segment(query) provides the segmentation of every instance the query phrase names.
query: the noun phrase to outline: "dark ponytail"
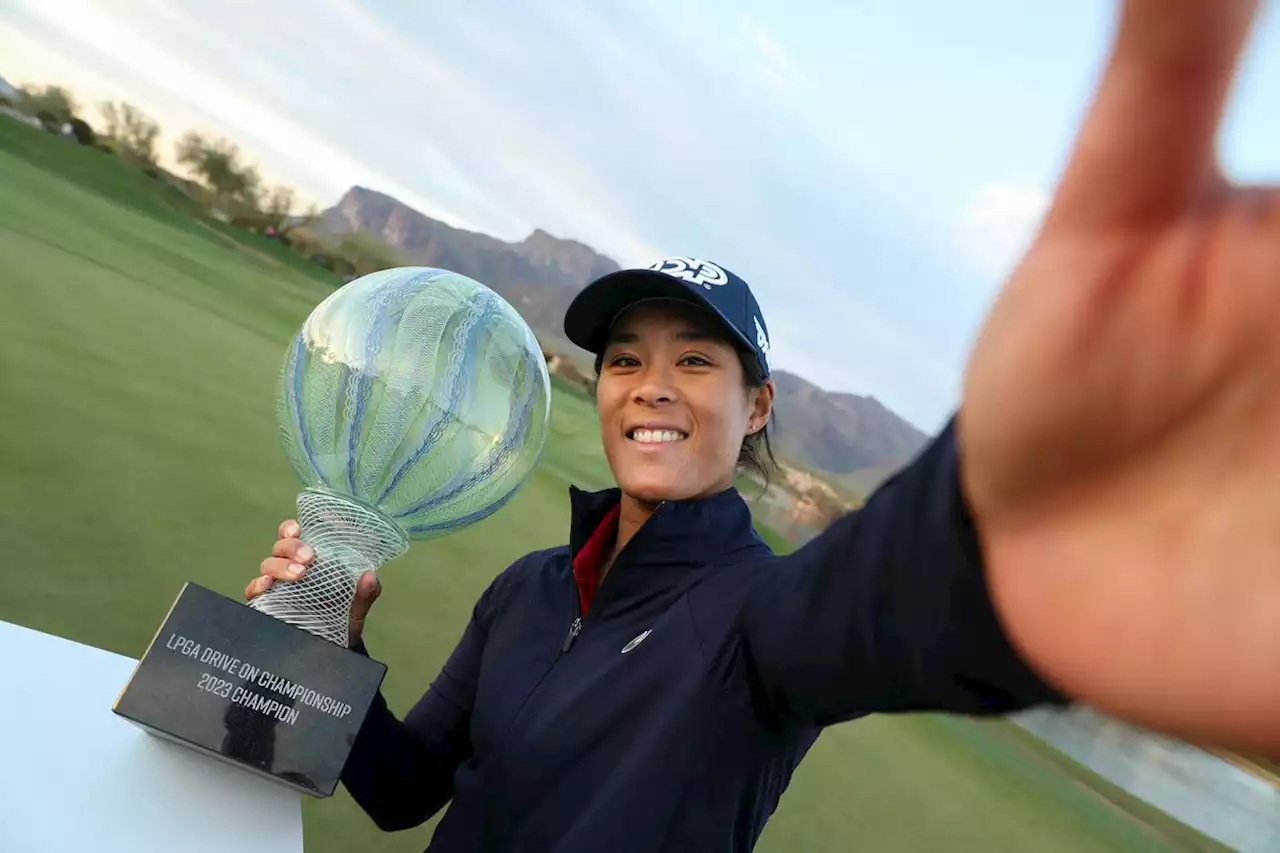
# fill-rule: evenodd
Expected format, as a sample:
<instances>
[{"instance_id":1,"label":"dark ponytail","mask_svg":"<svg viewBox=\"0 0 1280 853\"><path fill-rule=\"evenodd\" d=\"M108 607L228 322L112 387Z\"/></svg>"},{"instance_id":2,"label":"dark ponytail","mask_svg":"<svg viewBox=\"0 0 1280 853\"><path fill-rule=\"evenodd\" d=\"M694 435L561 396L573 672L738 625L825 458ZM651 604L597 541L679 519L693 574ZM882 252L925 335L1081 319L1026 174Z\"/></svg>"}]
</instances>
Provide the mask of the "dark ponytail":
<instances>
[{"instance_id":1,"label":"dark ponytail","mask_svg":"<svg viewBox=\"0 0 1280 853\"><path fill-rule=\"evenodd\" d=\"M773 474L777 472L778 464L773 452L771 442L771 428L774 417L771 411L769 419L761 429L745 436L739 453L738 464L740 468L757 476L766 488L770 485ZM767 380L757 359L742 348L738 348L739 358L742 365L746 386L750 389L763 388Z\"/></svg>"}]
</instances>

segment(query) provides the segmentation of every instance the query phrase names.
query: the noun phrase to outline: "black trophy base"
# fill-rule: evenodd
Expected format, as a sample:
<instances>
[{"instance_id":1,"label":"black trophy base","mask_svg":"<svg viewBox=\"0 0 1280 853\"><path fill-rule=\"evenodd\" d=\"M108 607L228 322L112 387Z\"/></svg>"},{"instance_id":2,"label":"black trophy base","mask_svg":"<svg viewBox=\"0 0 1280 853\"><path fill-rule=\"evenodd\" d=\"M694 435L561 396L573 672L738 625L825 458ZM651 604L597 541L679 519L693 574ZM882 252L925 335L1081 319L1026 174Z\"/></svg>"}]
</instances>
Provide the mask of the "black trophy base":
<instances>
[{"instance_id":1,"label":"black trophy base","mask_svg":"<svg viewBox=\"0 0 1280 853\"><path fill-rule=\"evenodd\" d=\"M352 746L387 670L384 664L320 638L190 582L183 589L114 706L114 712L150 732L312 796L325 797L333 794Z\"/></svg>"}]
</instances>

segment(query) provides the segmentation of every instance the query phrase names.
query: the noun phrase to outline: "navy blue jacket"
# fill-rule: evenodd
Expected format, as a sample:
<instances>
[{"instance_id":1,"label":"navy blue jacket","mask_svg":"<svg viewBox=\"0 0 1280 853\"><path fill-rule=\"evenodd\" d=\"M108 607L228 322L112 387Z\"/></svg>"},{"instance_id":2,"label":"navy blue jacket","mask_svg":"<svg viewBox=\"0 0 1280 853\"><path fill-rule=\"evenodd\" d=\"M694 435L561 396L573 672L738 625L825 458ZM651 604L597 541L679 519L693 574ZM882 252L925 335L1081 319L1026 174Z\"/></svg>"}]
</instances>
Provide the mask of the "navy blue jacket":
<instances>
[{"instance_id":1,"label":"navy blue jacket","mask_svg":"<svg viewBox=\"0 0 1280 853\"><path fill-rule=\"evenodd\" d=\"M341 780L379 827L390 831L419 825L452 800L428 849L434 853L629 853L750 851L798 765L824 726L876 712L931 710L987 715L1063 700L1022 662L1006 640L989 600L974 532L959 491L954 431L950 425L915 461L878 489L863 508L840 519L795 554L775 557L753 530L749 507L733 489L705 500L664 503L620 553L576 632L580 603L571 562L619 494L572 492L571 545L529 554L505 570L482 595L457 647L424 697L399 722L380 696L360 732Z\"/></svg>"}]
</instances>

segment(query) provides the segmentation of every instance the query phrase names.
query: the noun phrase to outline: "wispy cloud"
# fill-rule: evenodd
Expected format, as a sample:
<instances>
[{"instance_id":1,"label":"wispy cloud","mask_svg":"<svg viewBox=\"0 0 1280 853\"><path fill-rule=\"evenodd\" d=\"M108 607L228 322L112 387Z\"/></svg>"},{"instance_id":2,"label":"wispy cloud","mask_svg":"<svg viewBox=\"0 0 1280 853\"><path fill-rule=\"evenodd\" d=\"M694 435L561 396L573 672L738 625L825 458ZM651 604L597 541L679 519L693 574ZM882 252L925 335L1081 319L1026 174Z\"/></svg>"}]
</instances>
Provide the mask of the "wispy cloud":
<instances>
[{"instance_id":1,"label":"wispy cloud","mask_svg":"<svg viewBox=\"0 0 1280 853\"><path fill-rule=\"evenodd\" d=\"M787 95L792 95L809 84L809 79L806 73L800 69L792 55L770 31L761 25L750 14L741 14L738 20L738 26L749 44L762 61L759 69L764 78Z\"/></svg>"},{"instance_id":2,"label":"wispy cloud","mask_svg":"<svg viewBox=\"0 0 1280 853\"><path fill-rule=\"evenodd\" d=\"M1037 187L991 184L979 188L971 205L962 212L956 236L959 251L995 285L1006 277L1028 247L1049 205L1050 195L1047 190Z\"/></svg>"}]
</instances>

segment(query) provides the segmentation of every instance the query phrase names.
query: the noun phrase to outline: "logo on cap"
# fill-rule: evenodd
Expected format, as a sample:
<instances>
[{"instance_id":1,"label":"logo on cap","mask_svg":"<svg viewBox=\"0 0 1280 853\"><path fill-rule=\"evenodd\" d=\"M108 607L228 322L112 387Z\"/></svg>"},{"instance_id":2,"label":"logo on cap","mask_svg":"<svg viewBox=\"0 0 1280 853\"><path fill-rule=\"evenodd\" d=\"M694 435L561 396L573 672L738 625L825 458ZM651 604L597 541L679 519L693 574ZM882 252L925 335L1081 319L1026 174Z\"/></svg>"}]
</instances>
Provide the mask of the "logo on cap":
<instances>
[{"instance_id":1,"label":"logo on cap","mask_svg":"<svg viewBox=\"0 0 1280 853\"><path fill-rule=\"evenodd\" d=\"M725 270L713 263L686 257L674 257L659 261L650 266L649 270L658 271L709 290L714 286L722 286L728 283L729 279Z\"/></svg>"},{"instance_id":2,"label":"logo on cap","mask_svg":"<svg viewBox=\"0 0 1280 853\"><path fill-rule=\"evenodd\" d=\"M753 317L756 333L756 342L764 360L767 364L770 346L768 338L759 317Z\"/></svg>"}]
</instances>

